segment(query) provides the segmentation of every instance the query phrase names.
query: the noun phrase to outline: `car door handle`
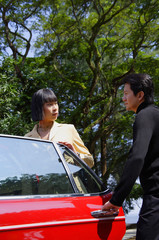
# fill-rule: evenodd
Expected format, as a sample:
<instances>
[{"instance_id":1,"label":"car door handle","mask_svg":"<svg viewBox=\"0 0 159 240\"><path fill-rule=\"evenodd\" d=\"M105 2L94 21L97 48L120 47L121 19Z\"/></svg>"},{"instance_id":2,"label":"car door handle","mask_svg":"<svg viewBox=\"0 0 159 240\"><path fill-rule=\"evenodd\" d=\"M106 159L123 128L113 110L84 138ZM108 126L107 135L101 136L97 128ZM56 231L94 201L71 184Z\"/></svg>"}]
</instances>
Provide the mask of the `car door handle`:
<instances>
[{"instance_id":1,"label":"car door handle","mask_svg":"<svg viewBox=\"0 0 159 240\"><path fill-rule=\"evenodd\" d=\"M106 211L99 210L93 211L91 213L92 217L97 218L104 217L117 216L119 212L113 209Z\"/></svg>"}]
</instances>

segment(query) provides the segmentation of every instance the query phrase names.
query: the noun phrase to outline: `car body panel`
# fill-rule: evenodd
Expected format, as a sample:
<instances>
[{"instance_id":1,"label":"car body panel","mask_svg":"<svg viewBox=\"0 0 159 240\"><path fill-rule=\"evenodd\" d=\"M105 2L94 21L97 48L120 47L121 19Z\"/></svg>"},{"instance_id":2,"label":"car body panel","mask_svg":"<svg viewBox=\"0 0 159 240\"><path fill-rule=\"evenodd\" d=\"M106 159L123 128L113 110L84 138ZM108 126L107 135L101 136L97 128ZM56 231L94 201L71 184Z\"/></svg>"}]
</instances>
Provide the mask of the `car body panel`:
<instances>
[{"instance_id":1,"label":"car body panel","mask_svg":"<svg viewBox=\"0 0 159 240\"><path fill-rule=\"evenodd\" d=\"M109 190L104 190L106 191L96 193L82 194L78 192L63 194L34 195L14 196L0 196L0 239L5 240L38 240L43 239L50 240L54 239L63 240L61 239L70 240L87 240L85 239L92 240L121 240L125 233L126 228L125 225L125 216L122 208L121 207L118 216L108 216L100 218L92 217L91 213L96 210L100 210L103 204L109 200L112 194Z\"/></svg>"},{"instance_id":2,"label":"car body panel","mask_svg":"<svg viewBox=\"0 0 159 240\"><path fill-rule=\"evenodd\" d=\"M125 226L123 222L125 218L121 208L119 215L115 217L93 218L90 213L95 210L101 209L102 204L110 198L111 194L107 194L102 196L89 196L57 198L27 199L8 199L0 200L0 204L1 208L0 213L0 239L6 240L13 239L15 233L15 239L53 239L52 235L53 233L56 239L116 239L117 240L122 238L125 232Z\"/></svg>"}]
</instances>

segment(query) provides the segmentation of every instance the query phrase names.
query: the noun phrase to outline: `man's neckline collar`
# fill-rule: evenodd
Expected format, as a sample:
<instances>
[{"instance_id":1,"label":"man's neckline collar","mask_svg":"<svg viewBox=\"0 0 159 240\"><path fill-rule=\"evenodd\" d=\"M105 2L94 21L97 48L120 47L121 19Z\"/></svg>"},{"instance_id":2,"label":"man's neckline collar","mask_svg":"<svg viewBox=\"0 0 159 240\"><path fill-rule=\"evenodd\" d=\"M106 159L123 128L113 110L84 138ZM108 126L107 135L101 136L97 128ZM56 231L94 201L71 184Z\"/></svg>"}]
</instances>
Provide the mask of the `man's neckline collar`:
<instances>
[{"instance_id":1,"label":"man's neckline collar","mask_svg":"<svg viewBox=\"0 0 159 240\"><path fill-rule=\"evenodd\" d=\"M136 114L143 109L149 105L151 105L145 102L142 102L138 107L136 113Z\"/></svg>"}]
</instances>

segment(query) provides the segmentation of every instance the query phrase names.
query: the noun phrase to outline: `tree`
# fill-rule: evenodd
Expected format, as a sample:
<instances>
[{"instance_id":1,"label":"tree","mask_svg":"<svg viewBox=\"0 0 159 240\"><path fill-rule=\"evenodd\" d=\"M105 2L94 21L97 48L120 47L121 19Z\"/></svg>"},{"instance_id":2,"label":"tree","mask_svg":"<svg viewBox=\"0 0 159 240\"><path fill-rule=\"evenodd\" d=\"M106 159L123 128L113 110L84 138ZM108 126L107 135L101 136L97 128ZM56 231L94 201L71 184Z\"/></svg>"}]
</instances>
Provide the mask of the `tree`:
<instances>
[{"instance_id":1,"label":"tree","mask_svg":"<svg viewBox=\"0 0 159 240\"><path fill-rule=\"evenodd\" d=\"M158 28L157 20L158 18L158 12L152 9L158 9L158 1L121 1L117 0L113 1L69 1L56 1L53 3L48 2L50 5L49 11L46 11L45 18L40 16L41 25L44 30L38 39L35 46L40 49L39 54L46 54L47 73L52 73L52 77L48 83L51 86L55 81L53 74L57 76L57 85L62 87L62 92L58 87L57 91L64 103L65 107L67 102L69 110L65 109L65 121L72 122L85 134L83 136L91 152L96 156L94 149L101 153L98 148L98 144L101 145L101 149L105 149L105 138L108 139L112 133L117 128L124 123L121 119L121 115L119 111L123 111L120 105L118 94L122 78L127 74L134 71L151 71L151 67L144 68L144 64L139 64L146 59L152 67L154 59L153 55L158 46L157 38L159 33L155 33L154 29ZM106 156L105 160L100 169L106 169ZM69 99L65 101L67 95ZM99 155L103 156L103 153Z\"/></svg>"},{"instance_id":2,"label":"tree","mask_svg":"<svg viewBox=\"0 0 159 240\"><path fill-rule=\"evenodd\" d=\"M13 57L16 76L18 77L23 85L25 85L25 77L22 72L22 68L24 64L26 58L30 50L32 37L32 27L34 19L36 15L40 10L41 4L44 1L35 1L37 0L29 1L19 1L11 0L5 1L7 0L1 0L0 5L0 27L1 31L2 39L0 50L1 54L7 53L5 49L9 47Z\"/></svg>"},{"instance_id":3,"label":"tree","mask_svg":"<svg viewBox=\"0 0 159 240\"><path fill-rule=\"evenodd\" d=\"M122 78L131 72L147 72L154 77L156 90L159 81L158 74L159 70L158 66L158 32L159 4L158 0L142 0L136 1L130 0L126 1L118 0L109 1L103 0L83 0L27 1L7 1L3 0L0 4L2 41L1 52L5 46L10 47L13 54L13 64L15 71L13 70L17 89L16 106L11 100L12 115L17 116L18 112L22 128L17 127L14 131L7 127L5 132L14 133L16 132L22 136L32 125L29 108L32 94L38 89L47 86L52 88L55 92L59 100L60 108L59 122L74 123L84 141L93 155L95 160L95 165L94 169L106 184L112 175L117 182L127 156L128 150L131 144L132 133L130 127L133 120L131 113L126 113L121 101L122 93ZM36 57L26 58L30 50L31 39L34 34ZM1 71L9 82L10 78L4 67L8 61L4 58ZM22 27L25 31L18 32L18 27ZM26 39L25 35L27 30L30 37ZM3 107L2 114L5 110ZM12 22L12 29L10 28Z\"/></svg>"}]
</instances>

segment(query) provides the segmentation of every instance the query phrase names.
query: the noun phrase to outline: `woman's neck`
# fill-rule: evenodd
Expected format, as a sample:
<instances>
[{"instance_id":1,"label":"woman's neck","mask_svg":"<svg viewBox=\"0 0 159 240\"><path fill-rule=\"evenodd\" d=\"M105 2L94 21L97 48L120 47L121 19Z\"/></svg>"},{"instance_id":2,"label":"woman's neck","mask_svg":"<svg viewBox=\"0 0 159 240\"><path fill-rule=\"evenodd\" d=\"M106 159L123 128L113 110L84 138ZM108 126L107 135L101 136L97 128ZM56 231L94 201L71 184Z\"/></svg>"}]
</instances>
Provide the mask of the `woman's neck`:
<instances>
[{"instance_id":1,"label":"woman's neck","mask_svg":"<svg viewBox=\"0 0 159 240\"><path fill-rule=\"evenodd\" d=\"M42 121L40 121L37 127L37 131L39 134L41 138L42 139L49 140L50 132L52 127L54 123L54 121L50 122Z\"/></svg>"},{"instance_id":2,"label":"woman's neck","mask_svg":"<svg viewBox=\"0 0 159 240\"><path fill-rule=\"evenodd\" d=\"M38 127L39 128L45 131L46 130L47 130L51 129L54 123L54 121L43 121L43 120L39 122Z\"/></svg>"}]
</instances>

